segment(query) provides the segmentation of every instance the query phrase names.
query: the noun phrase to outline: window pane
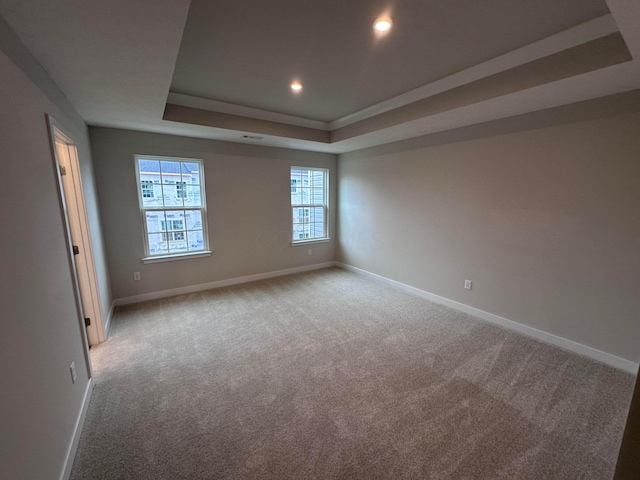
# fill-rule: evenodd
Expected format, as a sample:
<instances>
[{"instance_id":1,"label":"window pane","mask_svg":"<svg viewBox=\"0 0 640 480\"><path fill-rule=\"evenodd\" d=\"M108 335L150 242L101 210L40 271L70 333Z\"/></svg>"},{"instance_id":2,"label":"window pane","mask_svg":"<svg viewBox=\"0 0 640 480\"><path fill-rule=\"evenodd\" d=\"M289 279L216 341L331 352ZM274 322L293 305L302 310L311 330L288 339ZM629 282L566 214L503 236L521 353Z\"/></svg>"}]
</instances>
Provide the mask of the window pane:
<instances>
[{"instance_id":1,"label":"window pane","mask_svg":"<svg viewBox=\"0 0 640 480\"><path fill-rule=\"evenodd\" d=\"M194 210L192 211L186 211L185 215L186 217L186 228L189 230L200 230L203 228L202 221L202 212L198 210Z\"/></svg>"},{"instance_id":2,"label":"window pane","mask_svg":"<svg viewBox=\"0 0 640 480\"><path fill-rule=\"evenodd\" d=\"M158 212L145 212L149 240L150 254L155 255L181 253L204 250L204 235L202 229L202 211L169 210Z\"/></svg>"},{"instance_id":3,"label":"window pane","mask_svg":"<svg viewBox=\"0 0 640 480\"><path fill-rule=\"evenodd\" d=\"M309 223L310 219L309 214L309 208L292 208L292 216L293 216L292 220L294 224L298 224Z\"/></svg>"},{"instance_id":4,"label":"window pane","mask_svg":"<svg viewBox=\"0 0 640 480\"><path fill-rule=\"evenodd\" d=\"M140 158L138 161L139 170L141 178L144 179L148 176L147 175L155 176L159 179L160 166L160 162L156 160L149 160Z\"/></svg>"},{"instance_id":5,"label":"window pane","mask_svg":"<svg viewBox=\"0 0 640 480\"><path fill-rule=\"evenodd\" d=\"M153 182L150 180L142 180L141 183L141 189L143 198L152 197L153 197Z\"/></svg>"},{"instance_id":6,"label":"window pane","mask_svg":"<svg viewBox=\"0 0 640 480\"><path fill-rule=\"evenodd\" d=\"M313 207L315 208L311 208L310 217L310 222L315 223L323 223L324 221L324 209L321 207Z\"/></svg>"},{"instance_id":7,"label":"window pane","mask_svg":"<svg viewBox=\"0 0 640 480\"><path fill-rule=\"evenodd\" d=\"M292 169L290 179L291 177L291 203L296 204L301 203L299 199L300 197L300 187L302 186L301 181L301 171L296 169L296 170Z\"/></svg>"},{"instance_id":8,"label":"window pane","mask_svg":"<svg viewBox=\"0 0 640 480\"><path fill-rule=\"evenodd\" d=\"M169 210L165 212L166 220L167 221L166 226L163 230L169 230L184 229L185 211L181 210Z\"/></svg>"},{"instance_id":9,"label":"window pane","mask_svg":"<svg viewBox=\"0 0 640 480\"><path fill-rule=\"evenodd\" d=\"M324 186L322 185L314 185L312 189L311 190L311 202L309 203L318 204L324 204Z\"/></svg>"},{"instance_id":10,"label":"window pane","mask_svg":"<svg viewBox=\"0 0 640 480\"><path fill-rule=\"evenodd\" d=\"M182 239L183 240L178 240L174 239L173 241L168 242L169 246L169 253L185 253L188 251L187 244L186 240Z\"/></svg>"},{"instance_id":11,"label":"window pane","mask_svg":"<svg viewBox=\"0 0 640 480\"><path fill-rule=\"evenodd\" d=\"M186 198L186 182L182 181L176 183L176 196L180 198Z\"/></svg>"},{"instance_id":12,"label":"window pane","mask_svg":"<svg viewBox=\"0 0 640 480\"><path fill-rule=\"evenodd\" d=\"M293 227L295 236L294 234L295 239L296 238L298 238L298 234L304 232L304 225L302 224L294 224Z\"/></svg>"},{"instance_id":13,"label":"window pane","mask_svg":"<svg viewBox=\"0 0 640 480\"><path fill-rule=\"evenodd\" d=\"M149 248L149 253L152 255L161 255L169 253L168 247L168 243L163 240L163 236L160 232L155 234L148 234Z\"/></svg>"},{"instance_id":14,"label":"window pane","mask_svg":"<svg viewBox=\"0 0 640 480\"><path fill-rule=\"evenodd\" d=\"M188 184L200 184L200 175L199 166L197 163L187 162L182 162L182 167L181 171L182 175L182 181Z\"/></svg>"},{"instance_id":15,"label":"window pane","mask_svg":"<svg viewBox=\"0 0 640 480\"><path fill-rule=\"evenodd\" d=\"M157 174L157 179L153 180L142 180L142 193L143 207L163 207L162 191L162 187L159 183L161 178ZM152 182L151 184L147 183L146 184L143 182Z\"/></svg>"},{"instance_id":16,"label":"window pane","mask_svg":"<svg viewBox=\"0 0 640 480\"><path fill-rule=\"evenodd\" d=\"M311 228L310 232L311 234L311 238L320 238L324 237L324 227L323 223L313 223L312 225L311 223Z\"/></svg>"},{"instance_id":17,"label":"window pane","mask_svg":"<svg viewBox=\"0 0 640 480\"><path fill-rule=\"evenodd\" d=\"M152 233L160 232L162 229L161 222L164 222L164 212L146 212L145 215L147 229L147 233L151 234Z\"/></svg>"},{"instance_id":18,"label":"window pane","mask_svg":"<svg viewBox=\"0 0 640 480\"><path fill-rule=\"evenodd\" d=\"M164 194L163 193L164 206L167 207L183 206L183 198L179 197L179 193L176 185L167 184L163 184L163 188Z\"/></svg>"},{"instance_id":19,"label":"window pane","mask_svg":"<svg viewBox=\"0 0 640 480\"><path fill-rule=\"evenodd\" d=\"M188 243L188 251L194 251L203 250L204 248L203 232L200 230L196 231L187 231Z\"/></svg>"},{"instance_id":20,"label":"window pane","mask_svg":"<svg viewBox=\"0 0 640 480\"><path fill-rule=\"evenodd\" d=\"M167 233L164 235L163 239L168 245L169 253L179 253L187 250L186 243L186 235L184 231L185 225L185 211L166 211L165 217L166 221L160 224Z\"/></svg>"},{"instance_id":21,"label":"window pane","mask_svg":"<svg viewBox=\"0 0 640 480\"><path fill-rule=\"evenodd\" d=\"M160 162L155 160L138 159L139 180L141 187L141 194L144 207L162 206L162 191L159 184L161 180L160 173Z\"/></svg>"},{"instance_id":22,"label":"window pane","mask_svg":"<svg viewBox=\"0 0 640 480\"><path fill-rule=\"evenodd\" d=\"M311 203L310 194L310 189L308 188L298 188L298 200L299 198L298 204L307 204Z\"/></svg>"},{"instance_id":23,"label":"window pane","mask_svg":"<svg viewBox=\"0 0 640 480\"><path fill-rule=\"evenodd\" d=\"M181 173L180 168L181 162L169 161L161 161L160 163L161 175L163 184L167 184L176 183L177 181L181 181Z\"/></svg>"},{"instance_id":24,"label":"window pane","mask_svg":"<svg viewBox=\"0 0 640 480\"><path fill-rule=\"evenodd\" d=\"M195 186L187 184L186 187L186 192L185 205L197 207L202 206L201 197L201 190L200 186L196 185Z\"/></svg>"}]
</instances>

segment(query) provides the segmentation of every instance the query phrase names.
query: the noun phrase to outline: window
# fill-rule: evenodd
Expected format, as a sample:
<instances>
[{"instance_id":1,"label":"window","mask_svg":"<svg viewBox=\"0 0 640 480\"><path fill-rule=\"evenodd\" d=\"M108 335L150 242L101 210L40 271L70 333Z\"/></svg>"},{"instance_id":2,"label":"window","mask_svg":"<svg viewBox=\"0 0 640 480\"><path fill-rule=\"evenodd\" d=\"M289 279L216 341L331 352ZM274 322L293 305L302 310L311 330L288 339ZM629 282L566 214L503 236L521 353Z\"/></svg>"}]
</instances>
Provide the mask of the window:
<instances>
[{"instance_id":1,"label":"window","mask_svg":"<svg viewBox=\"0 0 640 480\"><path fill-rule=\"evenodd\" d=\"M168 230L182 230L184 224L183 220L161 220L161 227L163 231Z\"/></svg>"},{"instance_id":2,"label":"window","mask_svg":"<svg viewBox=\"0 0 640 480\"><path fill-rule=\"evenodd\" d=\"M142 196L145 198L153 198L154 194L153 181L149 180L142 180L141 183L142 192Z\"/></svg>"},{"instance_id":3,"label":"window","mask_svg":"<svg viewBox=\"0 0 640 480\"><path fill-rule=\"evenodd\" d=\"M328 192L328 170L319 168L291 167L290 175L291 179L292 236L292 242L297 242L324 239L328 238L327 218Z\"/></svg>"},{"instance_id":4,"label":"window","mask_svg":"<svg viewBox=\"0 0 640 480\"><path fill-rule=\"evenodd\" d=\"M183 241L185 240L184 223L182 219L170 219L166 220L160 220L163 242Z\"/></svg>"},{"instance_id":5,"label":"window","mask_svg":"<svg viewBox=\"0 0 640 480\"><path fill-rule=\"evenodd\" d=\"M187 198L186 191L186 182L182 181L184 182L177 182L176 185L176 194L178 198Z\"/></svg>"},{"instance_id":6,"label":"window","mask_svg":"<svg viewBox=\"0 0 640 480\"><path fill-rule=\"evenodd\" d=\"M153 157L136 155L136 164L137 182L139 189L139 201L144 229L146 260L151 260L155 257L167 258L198 254L211 254L208 250L208 236L206 226L206 214L203 165L201 160L160 157Z\"/></svg>"}]
</instances>

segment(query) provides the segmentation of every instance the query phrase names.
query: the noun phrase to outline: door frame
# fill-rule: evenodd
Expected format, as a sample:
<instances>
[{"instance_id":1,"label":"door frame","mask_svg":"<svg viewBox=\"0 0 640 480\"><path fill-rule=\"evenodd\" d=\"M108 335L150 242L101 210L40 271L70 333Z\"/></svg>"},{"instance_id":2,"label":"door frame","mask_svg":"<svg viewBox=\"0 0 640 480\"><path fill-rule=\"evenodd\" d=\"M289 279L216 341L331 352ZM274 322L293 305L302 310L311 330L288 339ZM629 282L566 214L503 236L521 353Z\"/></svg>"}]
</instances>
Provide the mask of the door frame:
<instances>
[{"instance_id":1,"label":"door frame","mask_svg":"<svg viewBox=\"0 0 640 480\"><path fill-rule=\"evenodd\" d=\"M87 355L89 346L101 343L107 340L101 308L100 293L98 287L98 279L93 252L78 159L77 144L65 128L51 116L47 114L46 117L54 166L56 175L60 205L64 220L64 226L70 266L74 281L74 288ZM69 147L63 159L58 151L57 143L62 143ZM90 327L85 327L84 317L89 317L92 321ZM82 255L74 255L73 248L75 244L80 250ZM61 166L67 171L64 176Z\"/></svg>"}]
</instances>

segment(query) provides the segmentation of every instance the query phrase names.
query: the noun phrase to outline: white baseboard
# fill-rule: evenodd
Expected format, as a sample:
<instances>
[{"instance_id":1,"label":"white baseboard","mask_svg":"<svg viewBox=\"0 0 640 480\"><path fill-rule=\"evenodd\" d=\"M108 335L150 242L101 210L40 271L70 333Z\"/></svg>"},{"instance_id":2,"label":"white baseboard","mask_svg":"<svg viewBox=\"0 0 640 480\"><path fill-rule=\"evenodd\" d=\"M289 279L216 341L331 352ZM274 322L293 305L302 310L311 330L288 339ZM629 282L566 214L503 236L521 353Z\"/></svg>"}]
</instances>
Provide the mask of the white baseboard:
<instances>
[{"instance_id":1,"label":"white baseboard","mask_svg":"<svg viewBox=\"0 0 640 480\"><path fill-rule=\"evenodd\" d=\"M69 479L75 457L86 415L90 401L93 388L93 379L89 378L80 412L75 425L74 431L67 453L67 455L62 473L60 479L65 480Z\"/></svg>"},{"instance_id":2,"label":"white baseboard","mask_svg":"<svg viewBox=\"0 0 640 480\"><path fill-rule=\"evenodd\" d=\"M132 296L115 299L113 304L116 306L125 305L162 298L191 293L244 283L256 281L275 277L298 273L320 269L336 266L336 262L327 262L310 265L263 273L200 284Z\"/></svg>"},{"instance_id":3,"label":"white baseboard","mask_svg":"<svg viewBox=\"0 0 640 480\"><path fill-rule=\"evenodd\" d=\"M499 316L425 291L419 289L350 265L336 262L336 266L357 273L361 274L406 292L471 315L488 322L499 325L508 329L555 346L565 349L600 362L620 370L634 374L638 373L639 364L634 362L558 336Z\"/></svg>"}]
</instances>

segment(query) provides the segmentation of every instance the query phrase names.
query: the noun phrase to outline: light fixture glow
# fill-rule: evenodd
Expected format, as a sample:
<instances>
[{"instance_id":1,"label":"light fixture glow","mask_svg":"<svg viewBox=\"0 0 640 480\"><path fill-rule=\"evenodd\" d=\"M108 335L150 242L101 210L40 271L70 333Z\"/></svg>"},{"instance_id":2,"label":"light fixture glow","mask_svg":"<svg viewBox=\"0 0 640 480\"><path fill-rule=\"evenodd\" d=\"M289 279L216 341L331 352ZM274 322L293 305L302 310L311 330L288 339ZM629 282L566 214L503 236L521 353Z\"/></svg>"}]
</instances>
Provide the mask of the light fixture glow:
<instances>
[{"instance_id":1,"label":"light fixture glow","mask_svg":"<svg viewBox=\"0 0 640 480\"><path fill-rule=\"evenodd\" d=\"M391 29L392 25L392 21L390 17L379 17L374 23L373 29L374 28L377 32L383 33L387 32Z\"/></svg>"},{"instance_id":2,"label":"light fixture glow","mask_svg":"<svg viewBox=\"0 0 640 480\"><path fill-rule=\"evenodd\" d=\"M299 92L301 91L303 87L302 85L299 81L295 81L291 83L290 88L295 92Z\"/></svg>"}]
</instances>

